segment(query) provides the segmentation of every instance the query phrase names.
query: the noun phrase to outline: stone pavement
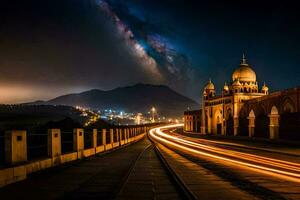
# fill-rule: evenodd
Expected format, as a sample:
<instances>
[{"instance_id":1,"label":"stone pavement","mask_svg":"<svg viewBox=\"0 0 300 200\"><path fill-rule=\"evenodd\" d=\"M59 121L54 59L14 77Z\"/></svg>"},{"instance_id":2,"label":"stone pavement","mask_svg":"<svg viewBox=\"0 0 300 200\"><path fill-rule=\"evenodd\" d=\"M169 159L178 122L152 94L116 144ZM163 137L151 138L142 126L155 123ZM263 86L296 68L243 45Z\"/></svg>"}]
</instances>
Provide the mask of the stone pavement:
<instances>
[{"instance_id":1,"label":"stone pavement","mask_svg":"<svg viewBox=\"0 0 300 200\"><path fill-rule=\"evenodd\" d=\"M155 199L157 200L170 199L174 200L182 198L176 189L169 177L166 173L166 169L163 166L161 162L158 158L153 147L147 149L144 153L142 157L138 161L117 199L131 199L129 200L138 199Z\"/></svg>"},{"instance_id":2,"label":"stone pavement","mask_svg":"<svg viewBox=\"0 0 300 200\"><path fill-rule=\"evenodd\" d=\"M1 199L81 199L113 199L115 196L126 174L139 155L146 147L149 143L148 139L145 138L138 142L112 152L102 155L93 157L83 160L77 161L46 170L32 174L26 180L12 184L0 189L0 195Z\"/></svg>"}]
</instances>

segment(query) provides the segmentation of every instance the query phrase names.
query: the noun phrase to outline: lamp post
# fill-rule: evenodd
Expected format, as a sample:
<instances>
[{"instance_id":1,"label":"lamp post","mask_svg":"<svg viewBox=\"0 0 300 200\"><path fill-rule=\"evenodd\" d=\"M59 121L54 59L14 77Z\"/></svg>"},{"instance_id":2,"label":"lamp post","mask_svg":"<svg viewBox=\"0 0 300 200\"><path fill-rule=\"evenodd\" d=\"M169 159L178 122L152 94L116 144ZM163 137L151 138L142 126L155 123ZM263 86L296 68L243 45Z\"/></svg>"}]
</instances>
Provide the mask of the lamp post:
<instances>
[{"instance_id":1,"label":"lamp post","mask_svg":"<svg viewBox=\"0 0 300 200\"><path fill-rule=\"evenodd\" d=\"M152 116L152 122L155 122L155 117L154 119L155 116L156 108L154 107L151 108Z\"/></svg>"}]
</instances>

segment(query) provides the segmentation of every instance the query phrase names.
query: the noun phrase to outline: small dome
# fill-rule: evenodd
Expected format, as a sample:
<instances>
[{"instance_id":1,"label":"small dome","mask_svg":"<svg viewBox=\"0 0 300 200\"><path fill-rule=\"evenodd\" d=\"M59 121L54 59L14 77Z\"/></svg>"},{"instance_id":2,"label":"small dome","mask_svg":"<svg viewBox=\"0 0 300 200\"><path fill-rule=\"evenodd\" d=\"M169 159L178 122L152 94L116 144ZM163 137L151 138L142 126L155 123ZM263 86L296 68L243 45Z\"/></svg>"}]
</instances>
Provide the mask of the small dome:
<instances>
[{"instance_id":1,"label":"small dome","mask_svg":"<svg viewBox=\"0 0 300 200\"><path fill-rule=\"evenodd\" d=\"M214 85L211 81L211 78L208 83L205 87L205 90L215 90L215 86Z\"/></svg>"},{"instance_id":2,"label":"small dome","mask_svg":"<svg viewBox=\"0 0 300 200\"><path fill-rule=\"evenodd\" d=\"M232 80L235 81L237 79L238 79L242 82L256 82L256 74L252 68L251 68L249 64L247 64L245 56L243 55L242 63L240 64L239 68L238 68L233 72L232 76Z\"/></svg>"},{"instance_id":3,"label":"small dome","mask_svg":"<svg viewBox=\"0 0 300 200\"><path fill-rule=\"evenodd\" d=\"M232 85L233 86L242 86L242 85L239 80L239 78L235 79L235 80Z\"/></svg>"},{"instance_id":4,"label":"small dome","mask_svg":"<svg viewBox=\"0 0 300 200\"><path fill-rule=\"evenodd\" d=\"M224 91L229 91L229 88L226 82L225 81L224 89L223 87Z\"/></svg>"},{"instance_id":5,"label":"small dome","mask_svg":"<svg viewBox=\"0 0 300 200\"><path fill-rule=\"evenodd\" d=\"M264 85L262 87L262 91L268 91L270 89L266 86L265 82Z\"/></svg>"}]
</instances>

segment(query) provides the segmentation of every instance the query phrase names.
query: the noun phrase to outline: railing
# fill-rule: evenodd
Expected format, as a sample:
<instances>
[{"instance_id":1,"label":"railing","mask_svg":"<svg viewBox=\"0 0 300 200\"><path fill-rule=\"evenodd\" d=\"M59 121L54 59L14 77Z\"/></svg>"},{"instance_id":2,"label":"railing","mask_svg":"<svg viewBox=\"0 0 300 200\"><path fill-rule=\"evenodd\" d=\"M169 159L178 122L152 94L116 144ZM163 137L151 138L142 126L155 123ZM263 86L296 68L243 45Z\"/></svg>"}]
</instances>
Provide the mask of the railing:
<instances>
[{"instance_id":1,"label":"railing","mask_svg":"<svg viewBox=\"0 0 300 200\"><path fill-rule=\"evenodd\" d=\"M88 149L93 147L93 130L85 130L84 133L84 149Z\"/></svg>"},{"instance_id":2,"label":"railing","mask_svg":"<svg viewBox=\"0 0 300 200\"><path fill-rule=\"evenodd\" d=\"M61 131L61 151L64 155L64 153L72 152L73 150L73 131L67 131L63 130L65 131Z\"/></svg>"},{"instance_id":3,"label":"railing","mask_svg":"<svg viewBox=\"0 0 300 200\"><path fill-rule=\"evenodd\" d=\"M113 134L113 140L115 143L118 139L116 138L118 138L118 134L121 134L119 133L120 129L114 129Z\"/></svg>"},{"instance_id":4,"label":"railing","mask_svg":"<svg viewBox=\"0 0 300 200\"><path fill-rule=\"evenodd\" d=\"M47 133L35 132L28 133L25 131L9 131L14 140L10 136L7 142L5 139L6 134L0 134L0 167L6 164L10 165L14 165L14 163L20 163L17 159L21 159L21 163L29 160L37 160L37 159L60 155L97 147L103 145L103 137L102 133L104 130L107 148L102 148L104 149L117 147L113 143L122 141L122 144L130 142L129 138L134 137L146 131L146 127L133 126L121 127L110 129L99 130L95 129L81 130L81 134L77 135L75 130L69 130L49 129ZM12 147L5 150L5 142L6 142ZM56 148L53 152L50 148ZM97 152L102 151L98 147ZM12 154L17 154L13 156Z\"/></svg>"},{"instance_id":5,"label":"railing","mask_svg":"<svg viewBox=\"0 0 300 200\"><path fill-rule=\"evenodd\" d=\"M97 146L99 146L103 144L102 131L103 130L97 130Z\"/></svg>"},{"instance_id":6,"label":"railing","mask_svg":"<svg viewBox=\"0 0 300 200\"><path fill-rule=\"evenodd\" d=\"M48 134L42 133L30 133L28 134L27 135L27 159L30 160L38 158L47 157L47 145L48 147L47 140Z\"/></svg>"},{"instance_id":7,"label":"railing","mask_svg":"<svg viewBox=\"0 0 300 200\"><path fill-rule=\"evenodd\" d=\"M27 133L26 131L18 130L9 131L4 134L0 135L0 174L4 174L6 176L0 177L0 187L26 178L28 174L82 158L92 156L105 151L116 148L122 145L137 141L141 139L150 127L140 126L129 126L127 127L119 127L119 128L117 133L116 129L90 130L77 129L71 130L50 129L45 133ZM103 132L106 139L106 144L103 144ZM122 137L117 137L118 132L122 131ZM7 144L10 148L4 148ZM116 141L120 144L115 145ZM115 136L115 141L112 140ZM124 133L126 129L126 135Z\"/></svg>"}]
</instances>

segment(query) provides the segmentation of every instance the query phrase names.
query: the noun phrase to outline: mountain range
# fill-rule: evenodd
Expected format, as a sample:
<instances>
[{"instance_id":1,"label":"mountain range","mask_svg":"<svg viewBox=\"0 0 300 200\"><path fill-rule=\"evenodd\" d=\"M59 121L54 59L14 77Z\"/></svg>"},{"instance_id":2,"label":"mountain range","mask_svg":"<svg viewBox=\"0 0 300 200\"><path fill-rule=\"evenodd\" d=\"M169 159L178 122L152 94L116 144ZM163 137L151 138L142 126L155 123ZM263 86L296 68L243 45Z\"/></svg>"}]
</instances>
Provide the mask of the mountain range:
<instances>
[{"instance_id":1,"label":"mountain range","mask_svg":"<svg viewBox=\"0 0 300 200\"><path fill-rule=\"evenodd\" d=\"M170 117L179 117L183 115L183 111L188 109L196 109L200 107L198 103L176 92L167 86L162 85L140 84L136 84L136 85L124 87L120 87L115 89L105 91L103 90L95 89L79 93L69 94L57 97L48 101L36 101L29 104L34 104L59 105L78 106L87 107L93 109L102 110L106 109L121 110L127 112L132 112L136 113L138 112L145 113L149 111L154 106L157 110L158 114L163 116Z\"/></svg>"}]
</instances>

